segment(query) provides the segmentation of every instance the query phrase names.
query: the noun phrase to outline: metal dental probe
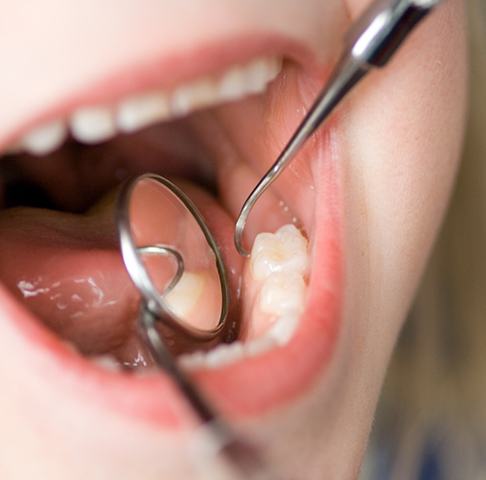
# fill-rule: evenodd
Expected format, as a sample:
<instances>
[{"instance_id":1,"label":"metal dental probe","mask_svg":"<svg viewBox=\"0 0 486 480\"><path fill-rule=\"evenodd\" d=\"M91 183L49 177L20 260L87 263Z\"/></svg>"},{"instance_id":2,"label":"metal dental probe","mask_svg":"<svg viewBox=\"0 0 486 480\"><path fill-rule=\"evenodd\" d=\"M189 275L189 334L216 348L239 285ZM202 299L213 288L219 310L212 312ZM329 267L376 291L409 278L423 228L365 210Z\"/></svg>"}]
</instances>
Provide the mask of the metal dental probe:
<instances>
[{"instance_id":1,"label":"metal dental probe","mask_svg":"<svg viewBox=\"0 0 486 480\"><path fill-rule=\"evenodd\" d=\"M344 97L363 77L375 67L384 67L416 25L442 0L376 0L356 21L345 36L345 49L328 81L305 117L275 162L260 180L243 204L235 225L234 241L237 251L243 256L249 256L249 251L243 246L243 236L249 215L258 199L278 177L300 150L306 141L329 116Z\"/></svg>"}]
</instances>

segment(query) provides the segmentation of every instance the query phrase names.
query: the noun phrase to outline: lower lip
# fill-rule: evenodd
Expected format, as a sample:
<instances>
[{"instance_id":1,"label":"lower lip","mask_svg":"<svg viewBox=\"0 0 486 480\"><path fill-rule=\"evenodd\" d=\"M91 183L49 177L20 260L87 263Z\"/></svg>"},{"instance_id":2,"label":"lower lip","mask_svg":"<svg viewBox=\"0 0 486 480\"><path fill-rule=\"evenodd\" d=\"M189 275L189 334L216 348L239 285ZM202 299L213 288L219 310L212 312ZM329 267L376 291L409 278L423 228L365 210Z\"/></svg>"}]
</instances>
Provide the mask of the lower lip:
<instances>
[{"instance_id":1,"label":"lower lip","mask_svg":"<svg viewBox=\"0 0 486 480\"><path fill-rule=\"evenodd\" d=\"M340 190L334 163L329 161L330 148L324 148L317 163L316 198L313 265L306 308L297 331L288 344L274 349L258 357L251 358L214 370L202 370L194 373L194 379L208 398L223 415L233 419L255 416L293 400L304 392L327 371L339 331L342 290L342 245L340 231L341 217L339 196ZM166 375L148 376L130 376L97 368L70 349L46 329L20 304L6 290L0 289L3 321L0 345L4 358L10 358L13 364L26 367L25 375L45 383L42 388L59 393L61 398L68 396L83 404L126 415L166 428L179 428L191 421L191 414L177 389Z\"/></svg>"}]
</instances>

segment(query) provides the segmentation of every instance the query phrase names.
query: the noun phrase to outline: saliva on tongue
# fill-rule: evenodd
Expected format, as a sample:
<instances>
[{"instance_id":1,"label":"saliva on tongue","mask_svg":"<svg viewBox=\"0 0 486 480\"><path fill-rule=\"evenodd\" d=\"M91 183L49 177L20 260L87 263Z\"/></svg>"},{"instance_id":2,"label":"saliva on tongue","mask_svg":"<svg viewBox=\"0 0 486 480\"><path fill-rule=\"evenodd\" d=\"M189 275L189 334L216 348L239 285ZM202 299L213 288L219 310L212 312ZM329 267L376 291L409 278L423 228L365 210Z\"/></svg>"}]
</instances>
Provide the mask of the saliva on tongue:
<instances>
[{"instance_id":1,"label":"saliva on tongue","mask_svg":"<svg viewBox=\"0 0 486 480\"><path fill-rule=\"evenodd\" d=\"M78 351L87 356L113 355L122 366L132 368L151 365L150 355L137 333L137 320L140 298L125 269L120 252L114 221L115 192L111 192L84 214L76 214L44 209L18 207L0 211L0 277L5 286L41 321L62 339L73 344ZM208 269L201 251L201 233L196 232L188 216L170 204L161 205L154 197L155 193L148 190L138 197L131 209L137 220L132 225L139 244L174 243L184 256L185 272L179 283L167 296L167 301L173 311L187 323L202 327L218 320L220 305L219 285L213 269ZM153 281L162 291L175 272L175 264L171 259L162 257L146 257L145 262ZM174 353L183 353L191 348L186 341L178 342L174 336L170 346Z\"/></svg>"}]
</instances>

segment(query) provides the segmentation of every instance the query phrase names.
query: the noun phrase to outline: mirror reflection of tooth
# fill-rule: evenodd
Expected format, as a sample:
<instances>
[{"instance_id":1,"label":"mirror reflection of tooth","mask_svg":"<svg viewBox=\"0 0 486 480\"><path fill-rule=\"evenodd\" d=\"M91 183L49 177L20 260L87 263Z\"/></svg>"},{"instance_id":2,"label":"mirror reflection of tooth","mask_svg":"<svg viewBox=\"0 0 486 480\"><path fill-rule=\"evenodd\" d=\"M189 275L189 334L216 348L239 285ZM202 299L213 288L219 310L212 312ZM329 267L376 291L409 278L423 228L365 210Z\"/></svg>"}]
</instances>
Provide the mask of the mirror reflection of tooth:
<instances>
[{"instance_id":1,"label":"mirror reflection of tooth","mask_svg":"<svg viewBox=\"0 0 486 480\"><path fill-rule=\"evenodd\" d=\"M301 275L297 273L288 273L275 273L269 276L265 281L262 286L259 305L262 312L267 314L280 316L290 314L298 314L303 310L305 298L306 285Z\"/></svg>"},{"instance_id":2,"label":"mirror reflection of tooth","mask_svg":"<svg viewBox=\"0 0 486 480\"><path fill-rule=\"evenodd\" d=\"M205 288L206 281L202 273L184 272L180 280L170 293L165 296L165 302L174 314L183 319L186 319L194 310L197 304L201 301L201 297Z\"/></svg>"}]
</instances>

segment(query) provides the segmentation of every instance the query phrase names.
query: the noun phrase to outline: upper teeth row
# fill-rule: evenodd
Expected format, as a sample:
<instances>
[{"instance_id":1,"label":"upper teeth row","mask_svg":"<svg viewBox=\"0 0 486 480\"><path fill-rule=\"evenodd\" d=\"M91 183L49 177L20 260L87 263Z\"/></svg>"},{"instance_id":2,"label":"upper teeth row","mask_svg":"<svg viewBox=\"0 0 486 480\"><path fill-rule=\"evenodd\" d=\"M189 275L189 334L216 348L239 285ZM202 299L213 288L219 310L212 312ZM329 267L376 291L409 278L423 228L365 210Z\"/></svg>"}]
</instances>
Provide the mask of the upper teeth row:
<instances>
[{"instance_id":1,"label":"upper teeth row","mask_svg":"<svg viewBox=\"0 0 486 480\"><path fill-rule=\"evenodd\" d=\"M70 130L76 140L88 144L102 142L112 137L118 132L132 132L159 121L183 116L197 109L240 98L250 94L263 92L268 84L278 75L282 64L277 57L255 59L244 66L233 66L221 75L203 77L177 87L171 91L160 90L148 92L123 99L114 105L83 107L76 109L67 120L61 119L38 126L26 134L11 150L28 152L37 155L44 155L53 151L62 144Z\"/></svg>"}]
</instances>

